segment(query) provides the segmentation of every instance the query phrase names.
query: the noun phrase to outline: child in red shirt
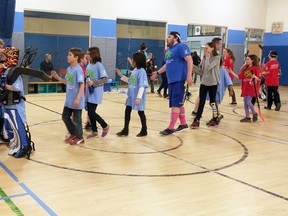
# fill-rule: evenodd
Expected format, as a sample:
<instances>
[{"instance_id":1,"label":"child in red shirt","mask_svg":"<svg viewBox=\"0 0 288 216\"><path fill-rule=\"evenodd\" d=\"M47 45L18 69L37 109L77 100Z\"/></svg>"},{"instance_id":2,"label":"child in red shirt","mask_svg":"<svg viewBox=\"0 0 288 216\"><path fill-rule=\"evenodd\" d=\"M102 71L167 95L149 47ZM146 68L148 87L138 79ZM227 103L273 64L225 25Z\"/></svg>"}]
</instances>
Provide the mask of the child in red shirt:
<instances>
[{"instance_id":1,"label":"child in red shirt","mask_svg":"<svg viewBox=\"0 0 288 216\"><path fill-rule=\"evenodd\" d=\"M235 58L233 53L232 50L231 50L227 48L226 47L223 51L223 56L224 58L223 65L222 65L227 71L230 70L234 71L234 66ZM238 104L237 103L236 100L236 96L234 91L233 89L233 93L231 97L232 97L232 102L229 104L234 105ZM234 76L233 75L229 73L229 75L233 83Z\"/></svg>"},{"instance_id":2,"label":"child in red shirt","mask_svg":"<svg viewBox=\"0 0 288 216\"><path fill-rule=\"evenodd\" d=\"M279 83L279 76L281 72L280 64L277 60L278 55L276 51L270 51L269 55L269 59L270 59L265 65L264 70L262 73L265 77L265 84L267 87L267 106L263 107L266 109L270 110L274 100L275 108L276 106L275 111L279 111L281 107L281 105L280 96L278 91Z\"/></svg>"},{"instance_id":3,"label":"child in red shirt","mask_svg":"<svg viewBox=\"0 0 288 216\"><path fill-rule=\"evenodd\" d=\"M259 87L259 83L261 75L261 71L259 67L258 58L256 55L249 55L246 59L245 63L242 67L239 74L235 74L232 70L228 70L230 74L239 79L242 81L241 88L242 91L240 96L244 98L244 105L245 113L246 117L240 120L240 122L251 122L251 120L249 110L250 109L253 115L252 121L255 122L258 120L258 115L254 108L254 106L251 101L253 97L257 97L258 95L257 90Z\"/></svg>"}]
</instances>

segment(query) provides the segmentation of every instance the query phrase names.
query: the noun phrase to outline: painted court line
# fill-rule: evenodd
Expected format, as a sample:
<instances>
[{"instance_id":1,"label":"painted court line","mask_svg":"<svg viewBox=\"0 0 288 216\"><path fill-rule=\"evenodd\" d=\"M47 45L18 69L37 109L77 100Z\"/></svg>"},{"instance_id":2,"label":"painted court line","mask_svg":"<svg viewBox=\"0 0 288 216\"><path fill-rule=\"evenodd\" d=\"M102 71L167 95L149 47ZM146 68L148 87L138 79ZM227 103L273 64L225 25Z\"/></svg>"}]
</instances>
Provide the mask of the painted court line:
<instances>
[{"instance_id":1,"label":"painted court line","mask_svg":"<svg viewBox=\"0 0 288 216\"><path fill-rule=\"evenodd\" d=\"M2 189L1 187L0 189L0 197L5 198L4 200L15 214L18 216L24 216L24 215L21 211L13 202Z\"/></svg>"},{"instance_id":2,"label":"painted court line","mask_svg":"<svg viewBox=\"0 0 288 216\"><path fill-rule=\"evenodd\" d=\"M20 183L17 177L13 173L13 172L6 167L1 161L0 163L0 167L2 167L13 180L18 183L20 187L26 191L26 193L16 195L8 196L7 196L5 192L0 188L0 200L4 200L16 214L18 216L22 216L23 214L16 206L12 201L10 198L17 197L21 196L28 195L34 199L42 208L43 209L51 216L57 216L57 214L50 208L35 194L23 183Z\"/></svg>"}]
</instances>

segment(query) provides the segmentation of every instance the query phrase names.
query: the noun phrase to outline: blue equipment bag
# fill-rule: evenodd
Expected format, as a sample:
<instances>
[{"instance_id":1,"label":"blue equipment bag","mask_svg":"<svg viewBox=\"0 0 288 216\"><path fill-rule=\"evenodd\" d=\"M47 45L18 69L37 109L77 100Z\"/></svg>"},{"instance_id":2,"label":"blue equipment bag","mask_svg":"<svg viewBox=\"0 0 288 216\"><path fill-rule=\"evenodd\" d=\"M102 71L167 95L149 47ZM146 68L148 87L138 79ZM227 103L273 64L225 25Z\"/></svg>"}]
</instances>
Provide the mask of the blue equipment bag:
<instances>
[{"instance_id":1,"label":"blue equipment bag","mask_svg":"<svg viewBox=\"0 0 288 216\"><path fill-rule=\"evenodd\" d=\"M19 158L27 156L29 160L30 156L32 149L35 151L34 143L31 139L31 135L27 124L24 125L19 115L17 110L7 109L6 109L4 113L4 138L8 138L10 141L10 147L9 152L8 154L15 157L15 158Z\"/></svg>"}]
</instances>

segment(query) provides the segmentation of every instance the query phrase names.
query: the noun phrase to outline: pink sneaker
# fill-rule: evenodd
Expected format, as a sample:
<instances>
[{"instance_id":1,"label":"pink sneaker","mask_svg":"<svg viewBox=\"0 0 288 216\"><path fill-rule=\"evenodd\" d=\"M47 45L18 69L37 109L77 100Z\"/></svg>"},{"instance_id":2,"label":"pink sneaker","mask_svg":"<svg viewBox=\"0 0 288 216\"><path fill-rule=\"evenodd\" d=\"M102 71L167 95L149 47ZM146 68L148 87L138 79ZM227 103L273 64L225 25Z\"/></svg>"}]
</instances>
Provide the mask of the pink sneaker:
<instances>
[{"instance_id":1,"label":"pink sneaker","mask_svg":"<svg viewBox=\"0 0 288 216\"><path fill-rule=\"evenodd\" d=\"M75 138L77 137L74 135L67 135L69 136L65 137L64 142L68 143Z\"/></svg>"},{"instance_id":2,"label":"pink sneaker","mask_svg":"<svg viewBox=\"0 0 288 216\"><path fill-rule=\"evenodd\" d=\"M105 137L108 133L109 129L109 125L107 125L107 127L102 129L102 135L100 136Z\"/></svg>"},{"instance_id":3,"label":"pink sneaker","mask_svg":"<svg viewBox=\"0 0 288 216\"><path fill-rule=\"evenodd\" d=\"M72 145L78 145L84 143L84 139L82 138L80 139L76 137L74 139L70 140L69 144L70 143Z\"/></svg>"},{"instance_id":4,"label":"pink sneaker","mask_svg":"<svg viewBox=\"0 0 288 216\"><path fill-rule=\"evenodd\" d=\"M92 132L91 134L86 137L86 139L90 139L96 137L98 137L98 132Z\"/></svg>"}]
</instances>

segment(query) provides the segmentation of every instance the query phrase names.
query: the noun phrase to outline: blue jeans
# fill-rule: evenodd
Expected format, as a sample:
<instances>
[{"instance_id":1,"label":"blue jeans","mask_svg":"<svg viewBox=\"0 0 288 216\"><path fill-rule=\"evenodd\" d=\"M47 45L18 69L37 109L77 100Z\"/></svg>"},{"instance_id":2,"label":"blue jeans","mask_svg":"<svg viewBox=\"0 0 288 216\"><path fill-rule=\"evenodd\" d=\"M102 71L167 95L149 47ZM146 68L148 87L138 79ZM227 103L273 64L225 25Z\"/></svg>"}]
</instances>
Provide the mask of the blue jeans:
<instances>
[{"instance_id":1,"label":"blue jeans","mask_svg":"<svg viewBox=\"0 0 288 216\"><path fill-rule=\"evenodd\" d=\"M66 126L68 131L71 135L75 135L77 138L81 139L83 138L82 119L82 109L80 110L75 109L71 109L67 107L64 107L62 115L62 119ZM71 119L72 114L73 112L73 119Z\"/></svg>"}]
</instances>

